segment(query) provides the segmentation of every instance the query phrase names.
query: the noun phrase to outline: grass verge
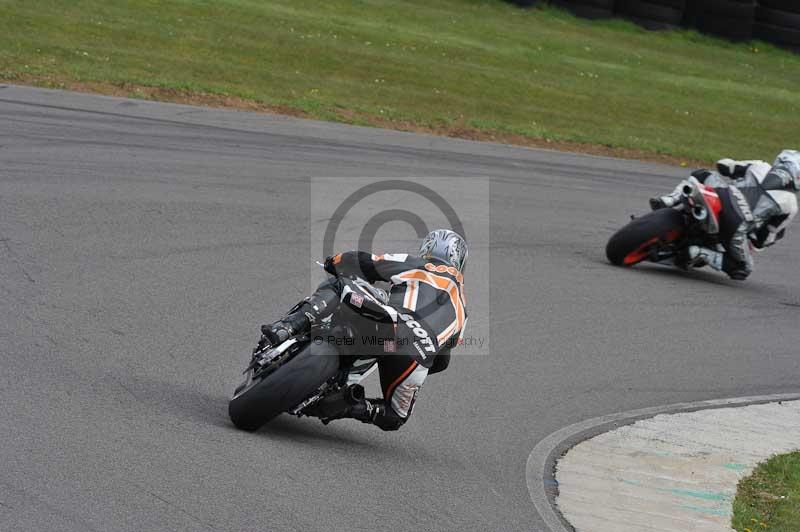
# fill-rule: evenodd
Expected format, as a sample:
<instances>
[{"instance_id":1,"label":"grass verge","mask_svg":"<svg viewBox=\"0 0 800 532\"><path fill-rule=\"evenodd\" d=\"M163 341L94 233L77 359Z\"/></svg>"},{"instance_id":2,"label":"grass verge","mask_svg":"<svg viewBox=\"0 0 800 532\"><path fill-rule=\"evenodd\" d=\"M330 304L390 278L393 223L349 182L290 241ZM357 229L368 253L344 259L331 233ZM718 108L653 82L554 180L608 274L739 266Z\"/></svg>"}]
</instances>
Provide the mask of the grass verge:
<instances>
[{"instance_id":1,"label":"grass verge","mask_svg":"<svg viewBox=\"0 0 800 532\"><path fill-rule=\"evenodd\" d=\"M800 531L800 451L788 454L775 456L757 467L753 473L739 483L736 497L733 504L733 528L739 532L796 532Z\"/></svg>"},{"instance_id":2,"label":"grass verge","mask_svg":"<svg viewBox=\"0 0 800 532\"><path fill-rule=\"evenodd\" d=\"M770 159L785 146L800 141L800 56L758 43L734 45L687 31L647 32L621 20L594 22L578 19L554 8L522 10L497 0L327 0L129 0L123 3L100 0L4 0L0 7L0 80L133 96L279 112L322 119L471 138L673 162L709 161L722 156Z\"/></svg>"}]
</instances>

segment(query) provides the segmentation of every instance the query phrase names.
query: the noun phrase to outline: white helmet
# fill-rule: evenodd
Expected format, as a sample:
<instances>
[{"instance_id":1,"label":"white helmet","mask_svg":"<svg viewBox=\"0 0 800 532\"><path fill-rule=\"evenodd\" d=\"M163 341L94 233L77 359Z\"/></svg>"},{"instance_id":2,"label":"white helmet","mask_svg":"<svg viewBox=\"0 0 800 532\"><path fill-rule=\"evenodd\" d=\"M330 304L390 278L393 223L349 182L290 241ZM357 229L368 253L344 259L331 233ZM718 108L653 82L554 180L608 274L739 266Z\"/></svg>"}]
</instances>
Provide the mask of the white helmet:
<instances>
[{"instance_id":1,"label":"white helmet","mask_svg":"<svg viewBox=\"0 0 800 532\"><path fill-rule=\"evenodd\" d=\"M464 272L468 254L467 244L463 237L454 231L443 229L430 231L422 241L419 252L419 257L427 259L436 259L454 267L461 272Z\"/></svg>"}]
</instances>

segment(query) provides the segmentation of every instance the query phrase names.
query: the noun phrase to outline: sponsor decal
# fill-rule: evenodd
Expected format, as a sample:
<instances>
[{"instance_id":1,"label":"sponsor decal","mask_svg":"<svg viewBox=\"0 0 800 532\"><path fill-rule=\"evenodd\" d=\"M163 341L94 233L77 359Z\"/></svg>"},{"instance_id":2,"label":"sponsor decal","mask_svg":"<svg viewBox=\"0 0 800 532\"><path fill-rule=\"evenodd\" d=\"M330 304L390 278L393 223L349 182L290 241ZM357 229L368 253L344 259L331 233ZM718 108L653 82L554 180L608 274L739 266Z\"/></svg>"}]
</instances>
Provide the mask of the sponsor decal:
<instances>
[{"instance_id":1,"label":"sponsor decal","mask_svg":"<svg viewBox=\"0 0 800 532\"><path fill-rule=\"evenodd\" d=\"M428 359L426 354L423 350L419 343L415 341L413 344L415 348L423 359L424 360Z\"/></svg>"},{"instance_id":2,"label":"sponsor decal","mask_svg":"<svg viewBox=\"0 0 800 532\"><path fill-rule=\"evenodd\" d=\"M424 360L426 356L423 350L429 353L434 353L436 350L431 339L426 331L419 322L416 321L412 315L402 313L398 315L408 328L409 327L417 338L414 342L415 347L423 358Z\"/></svg>"},{"instance_id":3,"label":"sponsor decal","mask_svg":"<svg viewBox=\"0 0 800 532\"><path fill-rule=\"evenodd\" d=\"M384 339L383 342L384 352L389 353L395 353L396 351L396 345L394 340L392 339Z\"/></svg>"},{"instance_id":4,"label":"sponsor decal","mask_svg":"<svg viewBox=\"0 0 800 532\"><path fill-rule=\"evenodd\" d=\"M354 293L351 294L350 303L354 306L358 308L361 308L364 302L364 296L361 295L354 292Z\"/></svg>"},{"instance_id":5,"label":"sponsor decal","mask_svg":"<svg viewBox=\"0 0 800 532\"><path fill-rule=\"evenodd\" d=\"M451 266L439 265L435 265L431 263L425 263L425 269L432 272L441 273L447 273L455 277L459 284L463 283L463 277L462 273L455 268Z\"/></svg>"}]
</instances>

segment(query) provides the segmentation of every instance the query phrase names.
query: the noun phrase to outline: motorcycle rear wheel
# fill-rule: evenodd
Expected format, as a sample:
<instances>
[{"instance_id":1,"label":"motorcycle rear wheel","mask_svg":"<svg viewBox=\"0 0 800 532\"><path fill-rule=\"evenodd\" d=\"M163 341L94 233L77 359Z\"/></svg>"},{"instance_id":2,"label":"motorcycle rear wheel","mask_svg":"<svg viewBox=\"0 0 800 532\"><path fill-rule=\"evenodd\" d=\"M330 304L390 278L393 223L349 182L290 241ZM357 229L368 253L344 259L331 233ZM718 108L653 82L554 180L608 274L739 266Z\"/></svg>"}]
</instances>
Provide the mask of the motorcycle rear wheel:
<instances>
[{"instance_id":1,"label":"motorcycle rear wheel","mask_svg":"<svg viewBox=\"0 0 800 532\"><path fill-rule=\"evenodd\" d=\"M254 383L249 383L241 393L238 388L236 393L229 403L229 417L237 428L248 431L255 431L280 414L298 405L310 396L326 381L337 374L339 367L339 352L330 344L318 344L309 342L295 355L264 377Z\"/></svg>"},{"instance_id":2,"label":"motorcycle rear wheel","mask_svg":"<svg viewBox=\"0 0 800 532\"><path fill-rule=\"evenodd\" d=\"M612 264L620 266L632 266L647 259L653 246L660 246L677 241L684 235L687 226L685 216L675 209L667 208L653 211L634 219L615 233L609 240L606 247L606 256Z\"/></svg>"}]
</instances>

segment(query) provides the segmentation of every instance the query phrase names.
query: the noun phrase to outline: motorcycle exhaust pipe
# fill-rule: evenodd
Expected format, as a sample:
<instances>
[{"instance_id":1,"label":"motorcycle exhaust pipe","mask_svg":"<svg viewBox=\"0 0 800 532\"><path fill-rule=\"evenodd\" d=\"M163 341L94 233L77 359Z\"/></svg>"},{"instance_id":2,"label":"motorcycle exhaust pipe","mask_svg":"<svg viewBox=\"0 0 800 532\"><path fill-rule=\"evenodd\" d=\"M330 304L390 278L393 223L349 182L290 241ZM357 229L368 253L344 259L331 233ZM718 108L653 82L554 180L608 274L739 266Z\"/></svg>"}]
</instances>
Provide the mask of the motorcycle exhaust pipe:
<instances>
[{"instance_id":1,"label":"motorcycle exhaust pipe","mask_svg":"<svg viewBox=\"0 0 800 532\"><path fill-rule=\"evenodd\" d=\"M696 205L692 210L692 214L694 218L698 221L702 222L707 219L708 214L707 210L704 206Z\"/></svg>"},{"instance_id":2,"label":"motorcycle exhaust pipe","mask_svg":"<svg viewBox=\"0 0 800 532\"><path fill-rule=\"evenodd\" d=\"M688 184L684 185L681 192L682 192L683 196L687 197L691 195L693 190L693 189L692 185Z\"/></svg>"},{"instance_id":3,"label":"motorcycle exhaust pipe","mask_svg":"<svg viewBox=\"0 0 800 532\"><path fill-rule=\"evenodd\" d=\"M364 387L358 384L356 384L349 387L345 392L345 400L348 404L353 405L357 404L365 400L365 391Z\"/></svg>"}]
</instances>

